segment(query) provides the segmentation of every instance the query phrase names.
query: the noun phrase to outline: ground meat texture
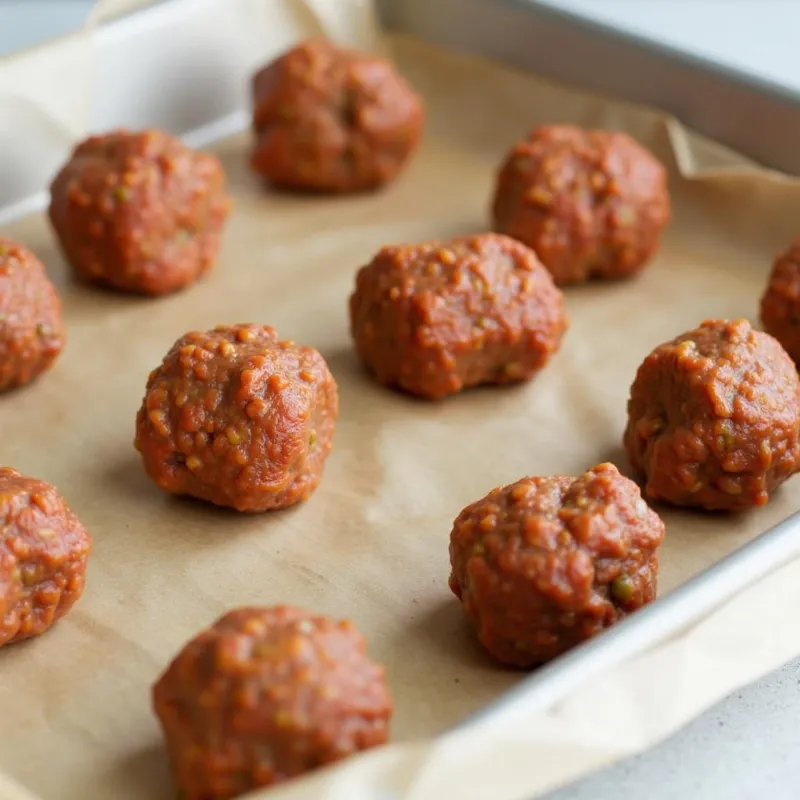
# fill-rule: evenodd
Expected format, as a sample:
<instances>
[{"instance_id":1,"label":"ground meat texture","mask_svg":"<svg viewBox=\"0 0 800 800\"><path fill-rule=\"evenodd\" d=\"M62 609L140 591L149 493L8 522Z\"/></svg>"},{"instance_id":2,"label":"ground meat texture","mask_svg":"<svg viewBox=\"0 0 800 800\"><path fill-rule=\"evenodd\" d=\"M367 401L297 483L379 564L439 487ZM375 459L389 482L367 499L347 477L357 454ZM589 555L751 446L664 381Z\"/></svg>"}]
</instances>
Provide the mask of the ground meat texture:
<instances>
[{"instance_id":1,"label":"ground meat texture","mask_svg":"<svg viewBox=\"0 0 800 800\"><path fill-rule=\"evenodd\" d=\"M351 332L359 355L380 383L434 400L479 384L504 384L531 379L558 349L568 325L562 295L531 249L503 235L485 234L446 241L385 247L357 274L355 290L350 299Z\"/></svg>"},{"instance_id":2,"label":"ground meat texture","mask_svg":"<svg viewBox=\"0 0 800 800\"><path fill-rule=\"evenodd\" d=\"M712 510L738 510L767 503L771 492L797 470L800 453L800 381L791 359L772 336L753 329L746 320L712 320L656 348L641 364L631 387L624 443L633 467L646 478L646 496L680 506L689 506Z\"/></svg>"},{"instance_id":3,"label":"ground meat texture","mask_svg":"<svg viewBox=\"0 0 800 800\"><path fill-rule=\"evenodd\" d=\"M637 486L610 464L602 464L579 477L529 477L493 491L461 512L454 522L450 542L451 575L449 583L486 650L501 663L526 668L546 662L601 631L656 598L658 564L657 551L665 532L663 521L644 502Z\"/></svg>"},{"instance_id":4,"label":"ground meat texture","mask_svg":"<svg viewBox=\"0 0 800 800\"><path fill-rule=\"evenodd\" d=\"M661 234L671 216L666 170L654 156L625 133L583 129L565 125L539 127L513 147L500 169L492 207L495 229L516 238L532 247L559 285L579 283L592 278L617 279L629 277L643 268L658 248Z\"/></svg>"},{"instance_id":5,"label":"ground meat texture","mask_svg":"<svg viewBox=\"0 0 800 800\"><path fill-rule=\"evenodd\" d=\"M766 331L777 339L796 363L800 363L800 239L798 239L786 251L776 258L765 292L761 300L761 320Z\"/></svg>"},{"instance_id":6,"label":"ground meat texture","mask_svg":"<svg viewBox=\"0 0 800 800\"><path fill-rule=\"evenodd\" d=\"M324 40L316 39L300 44L258 72L252 85L255 144L251 159L252 170L277 186L289 189L331 192L351 192L374 189L394 179L415 149L421 136L424 115L422 101L388 61L368 55L341 49Z\"/></svg>"},{"instance_id":7,"label":"ground meat texture","mask_svg":"<svg viewBox=\"0 0 800 800\"><path fill-rule=\"evenodd\" d=\"M0 468L0 645L9 644L41 634L67 613L83 593L87 563L91 549L91 537L84 525L79 521L53 486L35 479L24 477L11 468Z\"/></svg>"},{"instance_id":8,"label":"ground meat texture","mask_svg":"<svg viewBox=\"0 0 800 800\"><path fill-rule=\"evenodd\" d=\"M227 800L257 788L270 786L386 742L393 704L382 667L367 658L364 640L349 621L338 622L290 607L240 609L230 612L187 644L156 683L153 693L155 711L164 731L173 773L183 800Z\"/></svg>"},{"instance_id":9,"label":"ground meat texture","mask_svg":"<svg viewBox=\"0 0 800 800\"><path fill-rule=\"evenodd\" d=\"M66 256L79 278L125 292L149 295L169 293L187 286L211 268L217 256L222 230L231 207L225 192L225 174L217 158L191 149L170 135L156 130L137 132L121 130L92 137L79 144L51 185L50 220Z\"/></svg>"},{"instance_id":10,"label":"ground meat texture","mask_svg":"<svg viewBox=\"0 0 800 800\"><path fill-rule=\"evenodd\" d=\"M60 301L55 288L48 278L44 267L32 252L13 241L0 237L0 392L25 385L50 368L62 350L65 340Z\"/></svg>"},{"instance_id":11,"label":"ground meat texture","mask_svg":"<svg viewBox=\"0 0 800 800\"><path fill-rule=\"evenodd\" d=\"M338 407L337 386L322 356L315 349L280 340L272 327L245 324L218 327L210 331L188 333L176 342L161 364L149 377L144 400L137 417L135 442L149 476L165 491L194 497L244 512L257 512L286 507L307 499L318 486L326 459L331 452Z\"/></svg>"}]
</instances>

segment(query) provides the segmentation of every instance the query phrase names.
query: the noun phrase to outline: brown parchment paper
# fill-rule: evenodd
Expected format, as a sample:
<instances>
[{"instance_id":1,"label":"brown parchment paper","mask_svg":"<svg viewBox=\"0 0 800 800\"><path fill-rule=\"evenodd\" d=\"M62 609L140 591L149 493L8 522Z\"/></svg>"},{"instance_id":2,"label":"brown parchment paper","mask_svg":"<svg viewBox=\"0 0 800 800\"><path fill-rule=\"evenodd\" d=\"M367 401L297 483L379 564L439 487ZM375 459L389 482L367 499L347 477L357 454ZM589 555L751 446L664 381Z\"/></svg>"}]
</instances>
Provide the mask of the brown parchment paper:
<instances>
[{"instance_id":1,"label":"brown parchment paper","mask_svg":"<svg viewBox=\"0 0 800 800\"><path fill-rule=\"evenodd\" d=\"M398 38L391 45L399 64L428 101L429 121L422 149L396 183L378 194L347 198L291 197L265 191L245 170L246 134L213 148L224 160L236 202L217 269L182 294L156 300L122 297L72 283L42 215L6 225L1 233L25 241L43 259L62 293L70 342L53 370L32 387L0 398L0 461L56 484L95 536L86 595L47 636L0 650L0 770L0 798L159 800L173 796L159 730L150 710L150 686L184 642L226 610L239 605L289 603L354 620L370 641L372 656L386 663L397 704L392 745L263 795L278 800L331 800L477 798L521 800L659 740L731 690L783 663L800 651L795 609L800 601L800 564L778 572L672 641L587 683L554 709L527 715L522 707L494 721L432 739L524 677L493 665L476 645L447 586L449 525L462 507L494 487L528 474L578 473L605 459L626 467L620 446L628 387L639 362L653 346L710 316L754 316L772 256L797 233L800 183L756 169L734 154L688 133L663 115L565 89L488 64ZM475 390L433 405L378 388L354 359L347 327L347 302L356 270L383 244L485 230L494 169L511 142L545 120L627 129L655 151L671 169L675 218L660 254L642 277L626 283L573 288L566 293L572 327L557 358L532 384L509 389ZM132 445L134 419L149 371L184 331L244 321L274 324L282 335L320 348L340 385L341 418L322 484L307 504L285 512L248 517L165 496L147 481ZM663 512L669 529L660 567L662 595L789 514L800 502L800 483L792 481L765 510L733 517Z\"/></svg>"}]
</instances>

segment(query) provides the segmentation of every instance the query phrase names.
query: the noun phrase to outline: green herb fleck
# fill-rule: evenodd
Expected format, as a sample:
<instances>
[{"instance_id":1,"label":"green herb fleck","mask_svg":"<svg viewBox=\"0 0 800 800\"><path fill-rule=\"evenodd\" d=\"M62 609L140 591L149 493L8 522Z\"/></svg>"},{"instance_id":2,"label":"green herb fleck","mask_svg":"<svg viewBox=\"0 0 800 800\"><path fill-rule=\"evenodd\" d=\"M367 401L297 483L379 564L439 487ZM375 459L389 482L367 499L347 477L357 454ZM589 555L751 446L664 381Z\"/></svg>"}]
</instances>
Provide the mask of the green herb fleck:
<instances>
[{"instance_id":1,"label":"green herb fleck","mask_svg":"<svg viewBox=\"0 0 800 800\"><path fill-rule=\"evenodd\" d=\"M611 583L611 593L615 599L622 603L627 603L632 600L635 588L633 581L629 575L620 575Z\"/></svg>"},{"instance_id":2,"label":"green herb fleck","mask_svg":"<svg viewBox=\"0 0 800 800\"><path fill-rule=\"evenodd\" d=\"M517 171L524 171L528 167L529 163L529 158L522 156L518 156L513 159L513 168Z\"/></svg>"},{"instance_id":3,"label":"green herb fleck","mask_svg":"<svg viewBox=\"0 0 800 800\"><path fill-rule=\"evenodd\" d=\"M119 203L123 204L127 202L130 197L130 193L127 187L121 185L115 187L113 191L113 195L115 200Z\"/></svg>"}]
</instances>

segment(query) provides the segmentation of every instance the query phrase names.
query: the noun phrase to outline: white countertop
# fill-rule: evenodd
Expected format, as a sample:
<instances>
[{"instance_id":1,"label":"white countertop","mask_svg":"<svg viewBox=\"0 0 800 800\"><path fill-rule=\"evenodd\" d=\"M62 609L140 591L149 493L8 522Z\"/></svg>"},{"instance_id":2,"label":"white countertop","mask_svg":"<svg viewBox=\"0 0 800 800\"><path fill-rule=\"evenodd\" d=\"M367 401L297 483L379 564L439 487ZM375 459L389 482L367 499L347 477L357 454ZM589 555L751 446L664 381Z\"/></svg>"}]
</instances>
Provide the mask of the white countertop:
<instances>
[{"instance_id":1,"label":"white countertop","mask_svg":"<svg viewBox=\"0 0 800 800\"><path fill-rule=\"evenodd\" d=\"M547 800L618 800L622 796L661 800L789 800L800 798L800 759L796 758L800 736L800 660L725 701L659 747L551 795ZM710 60L727 69L744 72L789 90L800 92L800 0L538 0L542 4L562 11L575 12L599 23L620 28L633 35ZM81 24L93 0L0 0L0 55L61 34Z\"/></svg>"}]
</instances>

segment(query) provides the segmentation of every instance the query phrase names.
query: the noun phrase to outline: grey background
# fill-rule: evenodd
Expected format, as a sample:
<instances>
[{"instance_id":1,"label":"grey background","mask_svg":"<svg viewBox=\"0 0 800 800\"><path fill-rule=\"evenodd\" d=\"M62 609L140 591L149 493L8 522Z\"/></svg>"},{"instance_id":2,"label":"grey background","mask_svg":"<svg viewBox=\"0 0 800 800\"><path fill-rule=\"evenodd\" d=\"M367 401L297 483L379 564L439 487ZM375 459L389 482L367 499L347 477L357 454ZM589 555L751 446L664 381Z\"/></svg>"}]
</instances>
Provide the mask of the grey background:
<instances>
[{"instance_id":1,"label":"grey background","mask_svg":"<svg viewBox=\"0 0 800 800\"><path fill-rule=\"evenodd\" d=\"M656 748L550 795L547 800L617 800L621 797L641 797L650 800L799 800L800 789L800 659L780 671L734 695ZM590 0L545 0L549 5L580 10L647 35L668 38L670 42L695 50L702 47L733 64L743 65L790 85L800 85L800 49L796 45L796 32L800 27L800 0ZM93 0L0 0L0 55L29 46L67 32L81 24ZM720 27L702 43L684 22L688 5L693 14L719 15ZM762 20L765 26L757 25L758 36L752 36L755 20Z\"/></svg>"}]
</instances>

